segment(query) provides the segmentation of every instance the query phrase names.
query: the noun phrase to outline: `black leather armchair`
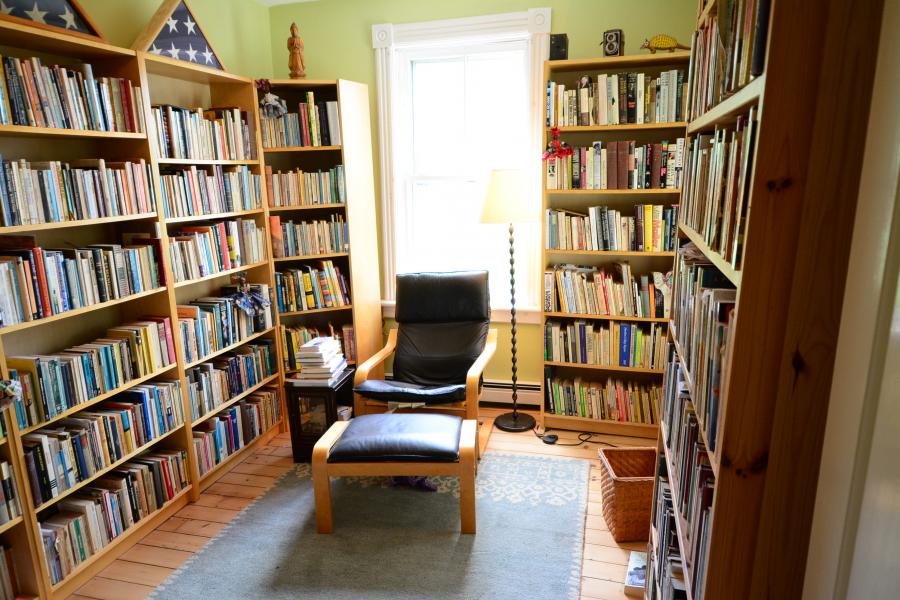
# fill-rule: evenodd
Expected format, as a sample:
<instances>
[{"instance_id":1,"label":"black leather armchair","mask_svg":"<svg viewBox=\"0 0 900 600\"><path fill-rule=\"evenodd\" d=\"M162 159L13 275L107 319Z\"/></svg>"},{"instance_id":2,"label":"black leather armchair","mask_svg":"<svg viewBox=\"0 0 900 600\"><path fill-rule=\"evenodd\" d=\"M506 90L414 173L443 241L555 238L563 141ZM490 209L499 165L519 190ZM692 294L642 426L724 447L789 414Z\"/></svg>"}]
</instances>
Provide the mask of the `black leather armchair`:
<instances>
[{"instance_id":1,"label":"black leather armchair","mask_svg":"<svg viewBox=\"0 0 900 600\"><path fill-rule=\"evenodd\" d=\"M355 415L383 412L388 401L424 403L428 409L462 415L467 419L477 419L482 372L496 350L498 330L489 328L490 312L487 271L398 274L395 314L398 327L391 330L384 348L358 366L354 381ZM392 380L369 379L369 372L385 361L392 353L394 357Z\"/></svg>"}]
</instances>

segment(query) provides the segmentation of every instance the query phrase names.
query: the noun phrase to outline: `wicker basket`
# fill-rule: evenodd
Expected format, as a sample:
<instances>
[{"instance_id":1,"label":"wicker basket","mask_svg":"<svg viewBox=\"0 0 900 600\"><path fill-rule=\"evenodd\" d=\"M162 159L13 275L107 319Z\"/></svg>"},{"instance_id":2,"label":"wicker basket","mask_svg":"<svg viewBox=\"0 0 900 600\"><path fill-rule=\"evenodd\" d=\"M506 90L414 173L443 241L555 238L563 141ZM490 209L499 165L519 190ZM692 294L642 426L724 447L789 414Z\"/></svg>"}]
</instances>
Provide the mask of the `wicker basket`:
<instances>
[{"instance_id":1,"label":"wicker basket","mask_svg":"<svg viewBox=\"0 0 900 600\"><path fill-rule=\"evenodd\" d=\"M653 482L657 459L657 451L653 448L605 448L599 450L599 457L602 463L601 482L603 516L615 541L620 542L641 540L646 541L649 536Z\"/></svg>"}]
</instances>

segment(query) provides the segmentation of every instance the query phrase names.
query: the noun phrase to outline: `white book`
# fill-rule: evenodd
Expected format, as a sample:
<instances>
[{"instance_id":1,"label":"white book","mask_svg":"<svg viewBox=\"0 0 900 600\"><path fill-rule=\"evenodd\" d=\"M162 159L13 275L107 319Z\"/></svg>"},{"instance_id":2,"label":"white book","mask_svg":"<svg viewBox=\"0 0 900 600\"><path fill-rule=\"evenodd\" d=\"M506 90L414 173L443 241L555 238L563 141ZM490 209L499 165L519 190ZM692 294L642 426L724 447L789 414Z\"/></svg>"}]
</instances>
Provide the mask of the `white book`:
<instances>
[{"instance_id":1,"label":"white book","mask_svg":"<svg viewBox=\"0 0 900 600\"><path fill-rule=\"evenodd\" d=\"M608 74L602 74L597 77L598 88L597 98L595 98L598 105L598 112L597 125L608 125L608 103L607 99L608 79Z\"/></svg>"}]
</instances>

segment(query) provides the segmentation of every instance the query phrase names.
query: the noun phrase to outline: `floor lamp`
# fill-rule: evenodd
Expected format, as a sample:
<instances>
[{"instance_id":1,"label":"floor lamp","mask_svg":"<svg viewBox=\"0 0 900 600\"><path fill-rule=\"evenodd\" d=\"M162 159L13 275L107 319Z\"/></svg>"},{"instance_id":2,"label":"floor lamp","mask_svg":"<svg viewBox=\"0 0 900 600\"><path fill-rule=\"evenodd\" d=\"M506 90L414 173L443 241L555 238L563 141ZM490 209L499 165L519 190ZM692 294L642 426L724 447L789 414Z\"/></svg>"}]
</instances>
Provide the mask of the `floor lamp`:
<instances>
[{"instance_id":1,"label":"floor lamp","mask_svg":"<svg viewBox=\"0 0 900 600\"><path fill-rule=\"evenodd\" d=\"M514 223L536 222L539 217L539 211L535 203L529 200L526 174L520 170L495 170L491 172L480 222L487 224L508 224L509 239L511 340L511 371L513 410L497 417L493 423L501 430L511 432L521 432L530 430L536 425L533 416L518 411L517 402L517 340L515 294Z\"/></svg>"}]
</instances>

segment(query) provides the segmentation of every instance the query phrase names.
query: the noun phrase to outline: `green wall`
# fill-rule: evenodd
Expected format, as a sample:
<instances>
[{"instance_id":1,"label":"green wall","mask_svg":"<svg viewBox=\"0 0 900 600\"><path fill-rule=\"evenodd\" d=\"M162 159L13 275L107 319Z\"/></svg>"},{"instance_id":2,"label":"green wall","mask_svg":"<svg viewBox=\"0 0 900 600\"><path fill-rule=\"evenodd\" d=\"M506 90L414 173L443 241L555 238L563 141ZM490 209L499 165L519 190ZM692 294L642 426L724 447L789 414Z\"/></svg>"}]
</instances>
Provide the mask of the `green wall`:
<instances>
[{"instance_id":1,"label":"green wall","mask_svg":"<svg viewBox=\"0 0 900 600\"><path fill-rule=\"evenodd\" d=\"M296 22L304 41L308 78L345 78L365 83L369 86L373 125L377 123L375 116L375 63L371 40L371 25L379 23L402 23L520 11L533 7L550 7L552 11L552 31L568 33L570 58L596 57L602 54L599 44L603 30L618 28L624 31L626 54L638 53L643 39L662 32L672 34L685 45L690 41L697 0L464 0L444 1L422 0L314 0L307 2L275 6L270 9L272 60L275 77L286 77L288 72L286 43L291 22ZM541 379L542 335L540 325L519 326L519 379L524 382L537 382ZM506 380L510 378L509 325L495 324L500 331L498 351L486 372L487 379ZM377 186L377 129L373 134ZM395 326L394 321L387 321L386 329Z\"/></svg>"},{"instance_id":2,"label":"green wall","mask_svg":"<svg viewBox=\"0 0 900 600\"><path fill-rule=\"evenodd\" d=\"M269 77L272 73L269 14L269 9L255 0L190 0L189 5L227 70L236 74L257 77ZM134 40L144 29L163 0L81 0L81 4L110 43L130 48Z\"/></svg>"}]
</instances>

